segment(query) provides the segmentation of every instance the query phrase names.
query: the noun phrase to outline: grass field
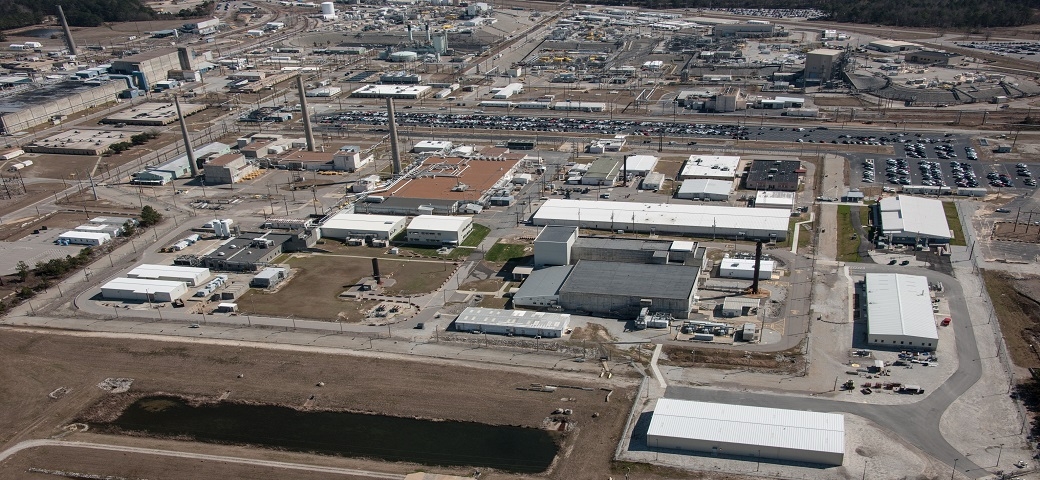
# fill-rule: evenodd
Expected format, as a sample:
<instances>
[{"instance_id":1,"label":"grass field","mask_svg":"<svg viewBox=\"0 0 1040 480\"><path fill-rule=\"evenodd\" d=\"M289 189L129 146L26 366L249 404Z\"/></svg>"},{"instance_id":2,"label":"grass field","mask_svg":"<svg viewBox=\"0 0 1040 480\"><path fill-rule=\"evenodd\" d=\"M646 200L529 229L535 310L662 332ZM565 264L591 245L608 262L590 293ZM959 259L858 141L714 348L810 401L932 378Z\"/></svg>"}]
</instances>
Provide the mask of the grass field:
<instances>
[{"instance_id":1,"label":"grass field","mask_svg":"<svg viewBox=\"0 0 1040 480\"><path fill-rule=\"evenodd\" d=\"M461 246L468 247L476 247L484 240L491 231L489 227L479 224L474 223L472 232L470 234L463 242Z\"/></svg>"},{"instance_id":2,"label":"grass field","mask_svg":"<svg viewBox=\"0 0 1040 480\"><path fill-rule=\"evenodd\" d=\"M966 241L964 236L963 229L957 211L956 204L953 202L942 202L944 211L948 224L954 235L953 239L951 239L951 245L966 246Z\"/></svg>"},{"instance_id":3,"label":"grass field","mask_svg":"<svg viewBox=\"0 0 1040 480\"><path fill-rule=\"evenodd\" d=\"M503 263L515 258L523 257L525 254L525 248L528 246L524 244L518 244L502 243L500 242L491 247L487 252L485 256L485 260L496 263Z\"/></svg>"},{"instance_id":4,"label":"grass field","mask_svg":"<svg viewBox=\"0 0 1040 480\"><path fill-rule=\"evenodd\" d=\"M240 302L243 313L284 317L291 314L299 318L308 318L324 320L360 321L363 317L363 312L374 306L376 302L359 302L352 300L341 300L338 295L364 277L371 275L371 259L331 255L314 255L291 258L287 261L296 272L287 285L274 293L251 291ZM452 269L443 262L387 260L380 260L381 274L393 278L395 283L384 290L387 295L403 295L424 293L435 290L447 277Z\"/></svg>"},{"instance_id":5,"label":"grass field","mask_svg":"<svg viewBox=\"0 0 1040 480\"><path fill-rule=\"evenodd\" d=\"M852 223L852 207L847 205L839 205L837 211L838 238L837 241L837 260L847 262L856 262L860 261L859 248L861 240Z\"/></svg>"}]
</instances>

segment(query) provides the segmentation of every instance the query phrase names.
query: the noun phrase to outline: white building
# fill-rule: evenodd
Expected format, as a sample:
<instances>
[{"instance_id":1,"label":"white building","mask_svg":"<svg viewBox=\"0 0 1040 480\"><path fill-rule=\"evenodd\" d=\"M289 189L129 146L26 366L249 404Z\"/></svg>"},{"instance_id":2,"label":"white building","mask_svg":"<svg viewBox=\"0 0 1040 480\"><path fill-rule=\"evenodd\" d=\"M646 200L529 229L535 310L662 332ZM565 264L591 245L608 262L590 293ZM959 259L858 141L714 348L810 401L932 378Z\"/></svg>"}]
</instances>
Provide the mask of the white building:
<instances>
[{"instance_id":1,"label":"white building","mask_svg":"<svg viewBox=\"0 0 1040 480\"><path fill-rule=\"evenodd\" d=\"M784 209L789 211L793 209L795 201L796 192L772 191L761 190L756 193L755 208L773 208Z\"/></svg>"},{"instance_id":2,"label":"white building","mask_svg":"<svg viewBox=\"0 0 1040 480\"><path fill-rule=\"evenodd\" d=\"M152 264L143 264L127 272L126 277L133 279L145 279L182 282L189 286L198 286L204 283L211 275L210 270L206 268L179 266L158 265Z\"/></svg>"},{"instance_id":3,"label":"white building","mask_svg":"<svg viewBox=\"0 0 1040 480\"><path fill-rule=\"evenodd\" d=\"M570 315L566 314L516 310L506 310L475 307L468 307L457 317L454 323L456 331L475 331L494 334L513 335L535 337L556 338L561 337L569 327Z\"/></svg>"},{"instance_id":4,"label":"white building","mask_svg":"<svg viewBox=\"0 0 1040 480\"><path fill-rule=\"evenodd\" d=\"M496 99L507 99L515 95L523 92L524 86L522 83L511 83L506 86L498 89L494 91L493 98Z\"/></svg>"},{"instance_id":5,"label":"white building","mask_svg":"<svg viewBox=\"0 0 1040 480\"><path fill-rule=\"evenodd\" d=\"M751 259L733 258L726 256L719 262L719 277L723 278L750 279L754 279L754 270L755 260ZM771 278L777 262L770 260L762 260L760 265L759 280L767 280Z\"/></svg>"},{"instance_id":6,"label":"white building","mask_svg":"<svg viewBox=\"0 0 1040 480\"><path fill-rule=\"evenodd\" d=\"M719 180L699 178L698 179L684 180L676 194L676 198L698 200L723 201L727 201L734 185L732 180Z\"/></svg>"},{"instance_id":7,"label":"white building","mask_svg":"<svg viewBox=\"0 0 1040 480\"><path fill-rule=\"evenodd\" d=\"M547 226L542 228L534 242L534 263L536 267L570 265L571 261L571 250L578 237L578 228L571 226Z\"/></svg>"},{"instance_id":8,"label":"white building","mask_svg":"<svg viewBox=\"0 0 1040 480\"><path fill-rule=\"evenodd\" d=\"M355 90L351 93L351 97L360 98L380 98L411 99L413 100L425 97L432 91L432 87L425 85L381 85L369 84Z\"/></svg>"},{"instance_id":9,"label":"white building","mask_svg":"<svg viewBox=\"0 0 1040 480\"><path fill-rule=\"evenodd\" d=\"M187 287L184 282L133 278L117 278L101 286L102 298L109 300L116 300L150 302L170 302L185 295L187 291Z\"/></svg>"},{"instance_id":10,"label":"white building","mask_svg":"<svg viewBox=\"0 0 1040 480\"><path fill-rule=\"evenodd\" d=\"M653 172L644 176L640 187L644 190L649 190L656 191L662 188L666 180L666 176L662 173L658 172Z\"/></svg>"},{"instance_id":11,"label":"white building","mask_svg":"<svg viewBox=\"0 0 1040 480\"><path fill-rule=\"evenodd\" d=\"M76 227L74 230L78 232L105 233L113 238L120 235L122 232L122 227L117 225L91 224L85 224Z\"/></svg>"},{"instance_id":12,"label":"white building","mask_svg":"<svg viewBox=\"0 0 1040 480\"><path fill-rule=\"evenodd\" d=\"M410 222L407 228L407 239L408 243L420 244L454 246L459 246L473 230L473 221L471 217L457 216L419 215Z\"/></svg>"},{"instance_id":13,"label":"white building","mask_svg":"<svg viewBox=\"0 0 1040 480\"><path fill-rule=\"evenodd\" d=\"M880 273L867 273L865 277L866 311L868 322L868 344L901 349L912 349L935 350L938 344L938 333L932 308L930 290L926 277L909 275Z\"/></svg>"},{"instance_id":14,"label":"white building","mask_svg":"<svg viewBox=\"0 0 1040 480\"><path fill-rule=\"evenodd\" d=\"M836 414L661 398L657 401L647 433L647 444L650 448L687 450L715 455L736 456L829 465L841 465L844 459L845 443L844 416Z\"/></svg>"},{"instance_id":15,"label":"white building","mask_svg":"<svg viewBox=\"0 0 1040 480\"><path fill-rule=\"evenodd\" d=\"M628 176L640 176L644 177L653 172L658 162L658 157L650 155L633 155L626 158L624 163Z\"/></svg>"},{"instance_id":16,"label":"white building","mask_svg":"<svg viewBox=\"0 0 1040 480\"><path fill-rule=\"evenodd\" d=\"M740 161L740 156L695 155L691 155L681 170L679 177L681 180L696 179L732 179L736 177Z\"/></svg>"},{"instance_id":17,"label":"white building","mask_svg":"<svg viewBox=\"0 0 1040 480\"><path fill-rule=\"evenodd\" d=\"M453 144L451 141L431 140L424 140L415 144L411 151L414 153L432 153L443 154L449 151L453 148Z\"/></svg>"},{"instance_id":18,"label":"white building","mask_svg":"<svg viewBox=\"0 0 1040 480\"><path fill-rule=\"evenodd\" d=\"M407 218L402 216L373 215L346 213L341 212L329 219L320 227L321 237L339 239L372 237L370 238L387 240L391 239L405 230Z\"/></svg>"},{"instance_id":19,"label":"white building","mask_svg":"<svg viewBox=\"0 0 1040 480\"><path fill-rule=\"evenodd\" d=\"M74 230L60 234L57 238L58 242L73 245L99 246L106 243L112 239L111 235L105 233L76 231Z\"/></svg>"},{"instance_id":20,"label":"white building","mask_svg":"<svg viewBox=\"0 0 1040 480\"><path fill-rule=\"evenodd\" d=\"M266 267L251 279L250 283L250 287L259 288L270 288L285 280L288 276L288 271L286 268L276 267Z\"/></svg>"},{"instance_id":21,"label":"white building","mask_svg":"<svg viewBox=\"0 0 1040 480\"><path fill-rule=\"evenodd\" d=\"M947 221L942 202L935 199L902 195L883 198L878 205L880 212L882 234L889 239L890 243L913 244L920 244L925 245L934 243L943 244L949 243L953 236Z\"/></svg>"},{"instance_id":22,"label":"white building","mask_svg":"<svg viewBox=\"0 0 1040 480\"><path fill-rule=\"evenodd\" d=\"M360 146L343 146L333 155L333 166L335 170L346 171L351 172L356 171L366 165L374 159L374 155L371 153L362 154Z\"/></svg>"},{"instance_id":23,"label":"white building","mask_svg":"<svg viewBox=\"0 0 1040 480\"><path fill-rule=\"evenodd\" d=\"M538 226L553 225L564 225L603 230L622 230L634 232L680 234L722 238L775 240L782 241L786 239L790 216L788 212L775 209L761 209L708 205L658 204L627 202L606 202L583 200L552 199L545 202L532 217L533 224Z\"/></svg>"}]
</instances>

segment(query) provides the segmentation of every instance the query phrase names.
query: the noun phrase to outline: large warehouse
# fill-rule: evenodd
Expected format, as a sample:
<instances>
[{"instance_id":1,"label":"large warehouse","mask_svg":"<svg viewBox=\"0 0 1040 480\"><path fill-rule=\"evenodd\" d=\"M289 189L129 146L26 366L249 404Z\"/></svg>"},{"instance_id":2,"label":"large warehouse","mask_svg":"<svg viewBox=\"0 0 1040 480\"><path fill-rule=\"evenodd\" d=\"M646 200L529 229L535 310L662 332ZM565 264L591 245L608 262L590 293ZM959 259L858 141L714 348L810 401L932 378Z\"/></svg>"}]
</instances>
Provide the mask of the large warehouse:
<instances>
[{"instance_id":1,"label":"large warehouse","mask_svg":"<svg viewBox=\"0 0 1040 480\"><path fill-rule=\"evenodd\" d=\"M938 333L932 308L929 285L926 277L909 275L881 273L869 273L865 275L866 311L868 323L868 344L903 349L911 349L936 350L938 343Z\"/></svg>"},{"instance_id":2,"label":"large warehouse","mask_svg":"<svg viewBox=\"0 0 1040 480\"><path fill-rule=\"evenodd\" d=\"M183 282L189 286L198 286L205 282L211 275L209 269L196 267L143 264L129 271L126 276L132 279L146 279Z\"/></svg>"},{"instance_id":3,"label":"large warehouse","mask_svg":"<svg viewBox=\"0 0 1040 480\"><path fill-rule=\"evenodd\" d=\"M457 317L454 323L457 331L474 331L494 334L513 335L535 337L556 338L561 337L569 327L570 315L566 314L513 310L494 309L475 307L468 307Z\"/></svg>"},{"instance_id":4,"label":"large warehouse","mask_svg":"<svg viewBox=\"0 0 1040 480\"><path fill-rule=\"evenodd\" d=\"M894 244L926 245L931 244L948 244L952 237L951 230L947 222L942 202L934 199L902 195L883 198L874 208L876 224L880 224L882 235Z\"/></svg>"},{"instance_id":5,"label":"large warehouse","mask_svg":"<svg viewBox=\"0 0 1040 480\"><path fill-rule=\"evenodd\" d=\"M411 220L407 228L407 242L417 244L455 246L459 246L473 230L473 222L472 217L456 216L420 215Z\"/></svg>"},{"instance_id":6,"label":"large warehouse","mask_svg":"<svg viewBox=\"0 0 1040 480\"><path fill-rule=\"evenodd\" d=\"M606 202L583 200L552 199L545 202L532 217L533 224L538 226L553 225L566 225L584 228L615 231L620 230L635 232L688 235L729 239L756 239L781 241L786 240L790 217L790 212L777 209L761 209L706 205L660 204L625 202Z\"/></svg>"},{"instance_id":7,"label":"large warehouse","mask_svg":"<svg viewBox=\"0 0 1040 480\"><path fill-rule=\"evenodd\" d=\"M356 214L341 212L326 221L321 227L321 237L326 238L346 239L352 237L360 238L371 237L377 239L389 240L405 230L407 218L402 216Z\"/></svg>"},{"instance_id":8,"label":"large warehouse","mask_svg":"<svg viewBox=\"0 0 1040 480\"><path fill-rule=\"evenodd\" d=\"M685 450L725 456L736 456L827 465L843 465L845 449L844 415L836 414L660 398L657 402L647 434L647 445L651 448Z\"/></svg>"},{"instance_id":9,"label":"large warehouse","mask_svg":"<svg viewBox=\"0 0 1040 480\"><path fill-rule=\"evenodd\" d=\"M155 280L136 278L117 278L101 286L102 297L107 300L116 300L150 302L170 302L185 295L188 287L183 282L175 281Z\"/></svg>"}]
</instances>

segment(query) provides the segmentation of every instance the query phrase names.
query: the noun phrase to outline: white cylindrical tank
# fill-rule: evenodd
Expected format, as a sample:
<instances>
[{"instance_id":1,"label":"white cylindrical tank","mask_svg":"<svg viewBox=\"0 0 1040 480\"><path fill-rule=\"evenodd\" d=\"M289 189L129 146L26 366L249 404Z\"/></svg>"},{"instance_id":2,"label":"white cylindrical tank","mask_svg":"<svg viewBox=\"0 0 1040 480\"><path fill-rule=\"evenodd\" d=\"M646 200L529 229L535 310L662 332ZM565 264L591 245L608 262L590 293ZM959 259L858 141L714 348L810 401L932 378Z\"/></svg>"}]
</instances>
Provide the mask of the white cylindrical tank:
<instances>
[{"instance_id":1,"label":"white cylindrical tank","mask_svg":"<svg viewBox=\"0 0 1040 480\"><path fill-rule=\"evenodd\" d=\"M418 55L416 52L408 51L398 51L390 54L388 60L392 62L413 62L418 59Z\"/></svg>"},{"instance_id":2,"label":"white cylindrical tank","mask_svg":"<svg viewBox=\"0 0 1040 480\"><path fill-rule=\"evenodd\" d=\"M335 7L333 2L322 2L320 5L322 15L335 15Z\"/></svg>"}]
</instances>

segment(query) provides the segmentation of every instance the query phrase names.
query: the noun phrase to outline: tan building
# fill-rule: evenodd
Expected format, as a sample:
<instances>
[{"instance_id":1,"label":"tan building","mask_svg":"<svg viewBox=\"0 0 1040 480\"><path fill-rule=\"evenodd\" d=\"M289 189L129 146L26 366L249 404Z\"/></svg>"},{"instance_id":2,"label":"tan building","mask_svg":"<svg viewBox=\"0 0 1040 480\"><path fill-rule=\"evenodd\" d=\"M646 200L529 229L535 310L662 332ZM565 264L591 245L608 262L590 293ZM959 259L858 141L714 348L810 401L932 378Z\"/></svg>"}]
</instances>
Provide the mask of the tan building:
<instances>
[{"instance_id":1,"label":"tan building","mask_svg":"<svg viewBox=\"0 0 1040 480\"><path fill-rule=\"evenodd\" d=\"M838 73L844 52L836 49L818 49L808 52L805 63L804 78L806 82L815 83L821 83L831 80Z\"/></svg>"},{"instance_id":2,"label":"tan building","mask_svg":"<svg viewBox=\"0 0 1040 480\"><path fill-rule=\"evenodd\" d=\"M206 184L229 184L239 182L242 178L256 170L256 166L248 161L242 154L229 153L215 158L207 162L204 167L204 173Z\"/></svg>"}]
</instances>

